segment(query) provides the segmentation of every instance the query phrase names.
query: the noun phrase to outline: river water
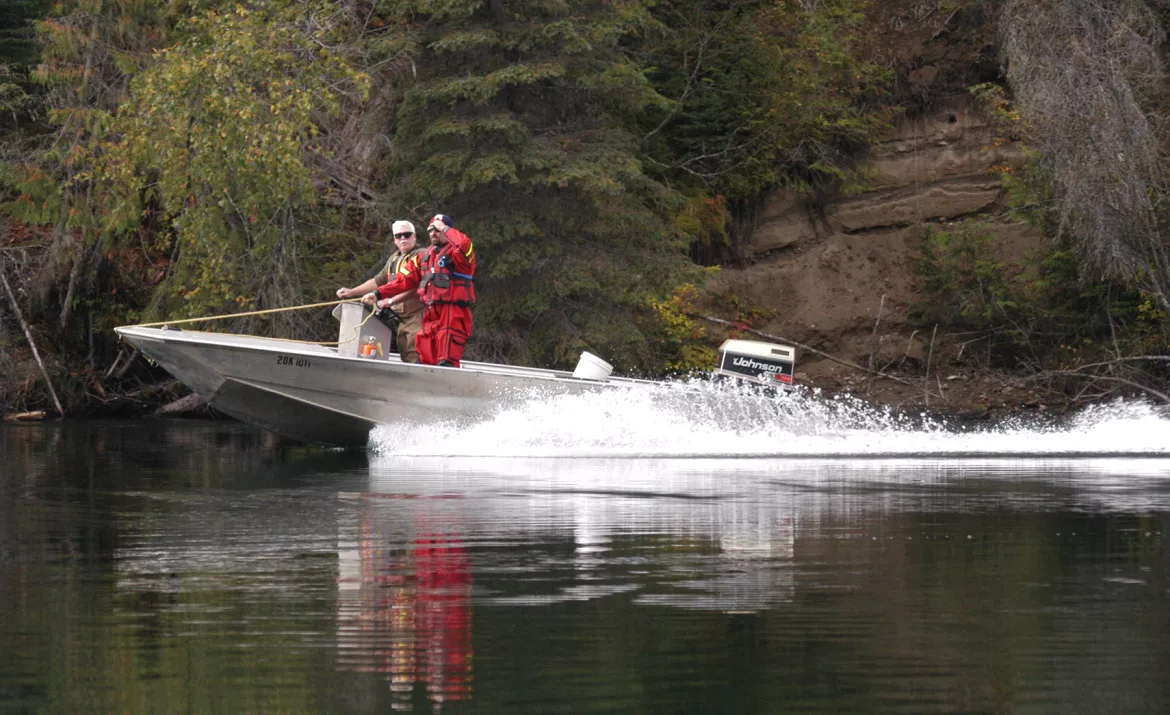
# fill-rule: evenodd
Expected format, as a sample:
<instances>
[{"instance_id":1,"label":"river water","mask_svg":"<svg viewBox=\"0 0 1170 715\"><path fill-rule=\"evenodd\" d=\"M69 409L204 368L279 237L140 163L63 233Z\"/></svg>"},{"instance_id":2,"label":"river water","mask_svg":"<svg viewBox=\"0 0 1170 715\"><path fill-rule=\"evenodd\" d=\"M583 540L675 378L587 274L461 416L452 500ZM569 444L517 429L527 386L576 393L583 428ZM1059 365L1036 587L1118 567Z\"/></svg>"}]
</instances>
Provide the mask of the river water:
<instances>
[{"instance_id":1,"label":"river water","mask_svg":"<svg viewBox=\"0 0 1170 715\"><path fill-rule=\"evenodd\" d=\"M232 423L134 421L0 426L0 712L455 712L498 713L1053 712L1170 712L1170 418L1143 404L1112 404L1058 423L1011 424L960 433L810 396L781 422L745 409L722 416L632 402L610 405L595 397L531 401L477 425L385 426L358 453L271 446L262 434Z\"/></svg>"}]
</instances>

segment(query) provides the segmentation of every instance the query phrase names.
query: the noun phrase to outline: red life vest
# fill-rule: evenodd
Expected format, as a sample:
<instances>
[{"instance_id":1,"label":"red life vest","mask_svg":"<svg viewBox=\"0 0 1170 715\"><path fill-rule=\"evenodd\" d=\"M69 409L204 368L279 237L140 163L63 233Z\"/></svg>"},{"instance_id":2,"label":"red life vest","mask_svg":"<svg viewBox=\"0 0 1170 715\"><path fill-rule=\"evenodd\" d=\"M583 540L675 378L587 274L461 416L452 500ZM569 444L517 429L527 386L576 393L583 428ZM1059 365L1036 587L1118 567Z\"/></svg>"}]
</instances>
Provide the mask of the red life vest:
<instances>
[{"instance_id":1,"label":"red life vest","mask_svg":"<svg viewBox=\"0 0 1170 715\"><path fill-rule=\"evenodd\" d=\"M455 255L459 249L452 243L448 243L438 251L433 247L422 256L420 268L422 274L417 291L424 304L428 306L443 303L469 307L476 303L474 280L475 263L472 252L468 262L471 272L465 273L455 271Z\"/></svg>"}]
</instances>

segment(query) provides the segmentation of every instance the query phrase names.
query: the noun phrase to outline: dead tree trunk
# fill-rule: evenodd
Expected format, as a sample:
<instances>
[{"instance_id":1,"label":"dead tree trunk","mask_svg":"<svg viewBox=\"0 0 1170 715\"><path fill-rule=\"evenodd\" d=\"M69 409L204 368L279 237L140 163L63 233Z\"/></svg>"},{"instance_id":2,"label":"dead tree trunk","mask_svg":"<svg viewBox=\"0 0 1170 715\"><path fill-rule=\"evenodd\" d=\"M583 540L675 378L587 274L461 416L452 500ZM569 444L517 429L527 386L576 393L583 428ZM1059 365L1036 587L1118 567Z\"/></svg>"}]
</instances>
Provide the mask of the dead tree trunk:
<instances>
[{"instance_id":1,"label":"dead tree trunk","mask_svg":"<svg viewBox=\"0 0 1170 715\"><path fill-rule=\"evenodd\" d=\"M48 372L42 360L30 330L22 315L16 298L2 269L0 269L0 279L6 292L13 311L18 320L27 339L34 357L42 373L53 401L61 417L66 416Z\"/></svg>"}]
</instances>

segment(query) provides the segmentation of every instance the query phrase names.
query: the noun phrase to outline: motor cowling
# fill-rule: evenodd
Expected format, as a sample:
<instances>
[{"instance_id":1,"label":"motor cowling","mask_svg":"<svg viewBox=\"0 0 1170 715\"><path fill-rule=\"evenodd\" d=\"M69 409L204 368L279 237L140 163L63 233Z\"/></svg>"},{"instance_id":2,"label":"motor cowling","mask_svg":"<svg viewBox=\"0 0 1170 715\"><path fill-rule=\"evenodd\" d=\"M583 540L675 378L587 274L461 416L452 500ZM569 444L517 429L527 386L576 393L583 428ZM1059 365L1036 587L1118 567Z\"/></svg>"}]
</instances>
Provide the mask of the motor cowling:
<instances>
[{"instance_id":1,"label":"motor cowling","mask_svg":"<svg viewBox=\"0 0 1170 715\"><path fill-rule=\"evenodd\" d=\"M757 383L782 386L792 386L794 377L795 348L785 345L743 340L727 340L720 346L717 374Z\"/></svg>"}]
</instances>

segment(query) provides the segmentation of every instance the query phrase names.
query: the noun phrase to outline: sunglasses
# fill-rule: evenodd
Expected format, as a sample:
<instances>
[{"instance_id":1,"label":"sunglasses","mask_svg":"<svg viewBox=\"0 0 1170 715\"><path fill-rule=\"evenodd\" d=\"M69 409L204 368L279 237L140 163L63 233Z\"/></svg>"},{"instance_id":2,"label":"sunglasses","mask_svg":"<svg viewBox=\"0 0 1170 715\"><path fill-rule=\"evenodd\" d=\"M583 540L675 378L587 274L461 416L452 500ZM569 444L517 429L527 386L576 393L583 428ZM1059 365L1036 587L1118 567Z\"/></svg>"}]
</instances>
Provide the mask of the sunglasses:
<instances>
[{"instance_id":1,"label":"sunglasses","mask_svg":"<svg viewBox=\"0 0 1170 715\"><path fill-rule=\"evenodd\" d=\"M403 239L408 238L413 236L415 234L412 232L406 232L404 233L400 233L394 234L394 239Z\"/></svg>"},{"instance_id":2,"label":"sunglasses","mask_svg":"<svg viewBox=\"0 0 1170 715\"><path fill-rule=\"evenodd\" d=\"M428 228L428 233L440 233L440 230L436 228Z\"/></svg>"}]
</instances>

